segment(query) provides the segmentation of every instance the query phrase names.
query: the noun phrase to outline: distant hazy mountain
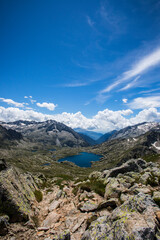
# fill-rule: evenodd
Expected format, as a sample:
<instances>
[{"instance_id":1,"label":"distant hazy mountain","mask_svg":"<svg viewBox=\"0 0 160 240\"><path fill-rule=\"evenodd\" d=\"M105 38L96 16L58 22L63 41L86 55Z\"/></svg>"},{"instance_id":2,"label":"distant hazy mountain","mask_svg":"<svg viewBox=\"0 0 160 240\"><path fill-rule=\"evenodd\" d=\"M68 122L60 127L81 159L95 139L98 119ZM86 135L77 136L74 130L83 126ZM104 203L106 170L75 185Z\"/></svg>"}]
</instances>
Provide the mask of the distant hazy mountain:
<instances>
[{"instance_id":1,"label":"distant hazy mountain","mask_svg":"<svg viewBox=\"0 0 160 240\"><path fill-rule=\"evenodd\" d=\"M27 139L32 142L39 142L43 144L49 145L64 146L68 146L72 147L79 146L88 146L89 144L77 133L74 130L67 126L61 123L54 121L55 120L50 120L42 122L28 121L24 121L20 120L20 121L11 122L7 123L2 123L2 125L8 129L12 129L19 132Z\"/></svg>"},{"instance_id":2,"label":"distant hazy mountain","mask_svg":"<svg viewBox=\"0 0 160 240\"><path fill-rule=\"evenodd\" d=\"M101 133L90 131L80 128L75 128L74 130L79 133L81 133L88 136L94 140L96 140L102 136L104 134Z\"/></svg>"},{"instance_id":3,"label":"distant hazy mountain","mask_svg":"<svg viewBox=\"0 0 160 240\"><path fill-rule=\"evenodd\" d=\"M112 136L114 135L112 134L114 134L118 131L114 130L112 131L107 133L103 135L98 139L96 141L97 144L100 144L106 141Z\"/></svg>"},{"instance_id":4,"label":"distant hazy mountain","mask_svg":"<svg viewBox=\"0 0 160 240\"><path fill-rule=\"evenodd\" d=\"M82 133L79 133L79 134L88 144L92 146L92 145L96 145L97 143L97 141L86 135Z\"/></svg>"}]
</instances>

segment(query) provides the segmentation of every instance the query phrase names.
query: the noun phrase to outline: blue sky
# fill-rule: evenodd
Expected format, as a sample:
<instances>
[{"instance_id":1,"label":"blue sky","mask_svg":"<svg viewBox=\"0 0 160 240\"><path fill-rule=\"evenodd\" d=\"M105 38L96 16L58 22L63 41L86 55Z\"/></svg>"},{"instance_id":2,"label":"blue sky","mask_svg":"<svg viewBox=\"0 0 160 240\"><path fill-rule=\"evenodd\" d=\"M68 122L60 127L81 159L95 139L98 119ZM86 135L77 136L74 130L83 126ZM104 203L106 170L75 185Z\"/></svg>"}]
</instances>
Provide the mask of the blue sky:
<instances>
[{"instance_id":1,"label":"blue sky","mask_svg":"<svg viewBox=\"0 0 160 240\"><path fill-rule=\"evenodd\" d=\"M160 117L160 34L160 0L154 0L111 0L92 0L83 0L79 1L69 0L0 0L0 7L0 80L0 120L7 121L21 119L36 120L40 121L52 118L63 122L72 127L82 127L104 132L143 121L159 121Z\"/></svg>"}]
</instances>

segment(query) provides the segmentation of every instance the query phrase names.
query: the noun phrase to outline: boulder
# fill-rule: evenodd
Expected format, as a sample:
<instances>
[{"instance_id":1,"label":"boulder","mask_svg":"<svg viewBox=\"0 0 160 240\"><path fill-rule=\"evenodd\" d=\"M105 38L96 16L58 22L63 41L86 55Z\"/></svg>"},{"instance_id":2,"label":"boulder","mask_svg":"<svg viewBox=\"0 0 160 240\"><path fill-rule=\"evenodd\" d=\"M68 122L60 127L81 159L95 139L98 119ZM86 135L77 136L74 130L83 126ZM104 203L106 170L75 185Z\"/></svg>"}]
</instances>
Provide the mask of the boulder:
<instances>
[{"instance_id":1,"label":"boulder","mask_svg":"<svg viewBox=\"0 0 160 240\"><path fill-rule=\"evenodd\" d=\"M98 209L98 204L95 203L90 201L85 202L82 206L79 207L79 208L81 212L92 212Z\"/></svg>"},{"instance_id":2,"label":"boulder","mask_svg":"<svg viewBox=\"0 0 160 240\"><path fill-rule=\"evenodd\" d=\"M7 215L4 215L0 216L0 235L2 236L6 234L8 232L9 218Z\"/></svg>"},{"instance_id":3,"label":"boulder","mask_svg":"<svg viewBox=\"0 0 160 240\"><path fill-rule=\"evenodd\" d=\"M53 227L56 222L58 222L61 216L58 214L54 212L50 212L44 221L43 220L42 227L51 228Z\"/></svg>"},{"instance_id":4,"label":"boulder","mask_svg":"<svg viewBox=\"0 0 160 240\"><path fill-rule=\"evenodd\" d=\"M118 167L112 169L107 172L106 177L106 178L111 177L115 177L120 173L125 174L123 173L132 172L139 172L144 168L147 166L145 161L142 159L132 159L130 160Z\"/></svg>"},{"instance_id":5,"label":"boulder","mask_svg":"<svg viewBox=\"0 0 160 240\"><path fill-rule=\"evenodd\" d=\"M108 182L106 186L105 193L105 197L106 199L115 198L119 198L121 192L125 190L127 188L116 178L110 178L107 180Z\"/></svg>"},{"instance_id":6,"label":"boulder","mask_svg":"<svg viewBox=\"0 0 160 240\"><path fill-rule=\"evenodd\" d=\"M143 194L144 193L140 193L135 196L131 196L128 201L125 201L125 203L115 209L110 215L98 218L96 221L92 222L88 230L84 234L82 238L84 240L94 240L98 239L105 240L103 239L112 240L126 240L130 239L139 240L158 240L159 231L158 231L156 219L156 213L160 210L159 208L152 199L151 196Z\"/></svg>"},{"instance_id":7,"label":"boulder","mask_svg":"<svg viewBox=\"0 0 160 240\"><path fill-rule=\"evenodd\" d=\"M10 222L13 222L28 221L31 210L31 202L35 199L34 192L36 188L36 184L35 184L34 180L30 174L23 174L17 169L12 167L7 169L0 172L0 212L2 212L6 214L10 217Z\"/></svg>"},{"instance_id":8,"label":"boulder","mask_svg":"<svg viewBox=\"0 0 160 240\"><path fill-rule=\"evenodd\" d=\"M56 201L58 200L54 201L50 204L49 208L49 212L50 212L56 209L60 206L61 201Z\"/></svg>"},{"instance_id":9,"label":"boulder","mask_svg":"<svg viewBox=\"0 0 160 240\"><path fill-rule=\"evenodd\" d=\"M153 197L152 197L155 202L160 206L160 191L156 191L153 193Z\"/></svg>"}]
</instances>

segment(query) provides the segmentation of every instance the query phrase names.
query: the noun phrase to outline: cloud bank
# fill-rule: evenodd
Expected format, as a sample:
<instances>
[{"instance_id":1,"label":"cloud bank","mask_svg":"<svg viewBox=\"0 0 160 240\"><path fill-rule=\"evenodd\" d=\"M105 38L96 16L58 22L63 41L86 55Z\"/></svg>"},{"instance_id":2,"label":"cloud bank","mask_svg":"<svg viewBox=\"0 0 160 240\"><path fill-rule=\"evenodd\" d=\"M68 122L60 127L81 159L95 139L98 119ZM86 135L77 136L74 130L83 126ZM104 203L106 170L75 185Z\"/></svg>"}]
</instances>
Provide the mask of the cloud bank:
<instances>
[{"instance_id":1,"label":"cloud bank","mask_svg":"<svg viewBox=\"0 0 160 240\"><path fill-rule=\"evenodd\" d=\"M147 122L154 121L160 121L160 112L155 108L151 108L140 111L136 116L132 117L133 111L129 109L126 110L114 111L107 109L97 112L97 114L91 118L86 117L80 112L74 113L70 113L64 112L60 114L51 115L47 114L40 113L32 110L24 110L17 108L13 107L5 108L0 105L0 121L9 122L20 120L45 121L51 119L61 122L73 128L77 128L78 127L86 129L105 133L111 131L115 129L120 129L130 125L132 125L147 121Z\"/></svg>"}]
</instances>

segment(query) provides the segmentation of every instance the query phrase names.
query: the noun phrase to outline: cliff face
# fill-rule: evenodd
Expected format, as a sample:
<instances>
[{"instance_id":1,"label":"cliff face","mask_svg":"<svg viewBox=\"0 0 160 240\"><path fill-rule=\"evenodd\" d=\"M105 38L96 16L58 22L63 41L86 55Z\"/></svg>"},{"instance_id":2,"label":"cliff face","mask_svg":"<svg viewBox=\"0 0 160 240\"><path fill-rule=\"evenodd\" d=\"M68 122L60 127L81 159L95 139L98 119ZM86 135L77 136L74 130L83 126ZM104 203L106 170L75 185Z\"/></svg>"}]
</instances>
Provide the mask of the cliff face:
<instances>
[{"instance_id":1,"label":"cliff face","mask_svg":"<svg viewBox=\"0 0 160 240\"><path fill-rule=\"evenodd\" d=\"M31 210L31 202L35 200L35 197L34 192L37 188L36 184L34 180L30 174L23 174L17 169L13 167L7 167L4 161L5 160L1 160L1 164L0 179L0 213L9 216L10 222L16 222L25 221L29 219L29 217Z\"/></svg>"}]
</instances>

